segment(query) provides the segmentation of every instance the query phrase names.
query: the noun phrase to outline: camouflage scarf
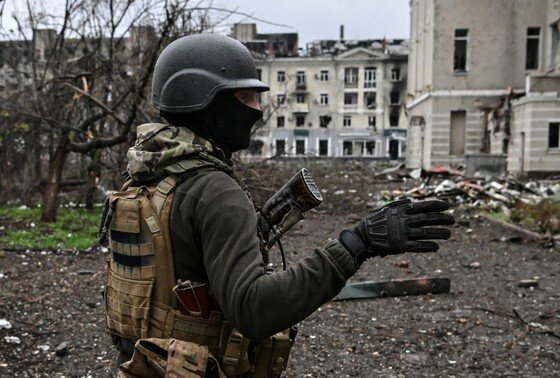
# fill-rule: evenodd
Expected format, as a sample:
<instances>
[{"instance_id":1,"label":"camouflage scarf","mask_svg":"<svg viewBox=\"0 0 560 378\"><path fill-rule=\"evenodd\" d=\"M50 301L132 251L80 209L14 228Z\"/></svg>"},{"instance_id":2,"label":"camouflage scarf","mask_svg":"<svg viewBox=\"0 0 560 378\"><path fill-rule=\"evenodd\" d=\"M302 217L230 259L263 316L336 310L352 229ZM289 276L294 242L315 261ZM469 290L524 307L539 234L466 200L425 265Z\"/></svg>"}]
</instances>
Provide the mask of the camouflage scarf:
<instances>
[{"instance_id":1,"label":"camouflage scarf","mask_svg":"<svg viewBox=\"0 0 560 378\"><path fill-rule=\"evenodd\" d=\"M149 181L160 178L166 175L165 168L190 156L196 155L202 152L207 152L211 154L218 149L212 146L211 143L195 134L187 128L158 123L152 123L137 126L137 138L134 146L129 149L127 153L127 157L128 163L127 170L129 174L135 181L142 182Z\"/></svg>"}]
</instances>

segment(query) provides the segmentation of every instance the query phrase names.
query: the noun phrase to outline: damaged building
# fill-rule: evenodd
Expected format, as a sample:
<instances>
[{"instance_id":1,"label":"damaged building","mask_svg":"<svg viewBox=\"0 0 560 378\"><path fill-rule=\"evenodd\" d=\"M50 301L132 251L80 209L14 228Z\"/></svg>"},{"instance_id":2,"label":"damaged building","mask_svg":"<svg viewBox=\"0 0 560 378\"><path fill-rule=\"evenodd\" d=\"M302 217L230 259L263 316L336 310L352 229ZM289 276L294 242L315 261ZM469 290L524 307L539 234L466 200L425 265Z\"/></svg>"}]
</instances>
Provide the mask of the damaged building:
<instances>
[{"instance_id":1,"label":"damaged building","mask_svg":"<svg viewBox=\"0 0 560 378\"><path fill-rule=\"evenodd\" d=\"M271 91L261 94L261 105L265 113L264 122L258 131L256 147L252 152L265 158L277 155L294 156L390 158L396 159L404 156L405 149L407 121L404 109L408 50L408 40L344 40L344 27L340 27L340 39L318 41L308 44L306 50L300 50L298 55L288 55L276 49L287 45L286 38L284 44L270 42L282 40L281 34L257 34L254 24L235 25L231 35L244 43L252 51L261 80L270 85ZM256 49L254 39L261 39Z\"/></svg>"},{"instance_id":2,"label":"damaged building","mask_svg":"<svg viewBox=\"0 0 560 378\"><path fill-rule=\"evenodd\" d=\"M533 174L560 171L559 127L560 119L560 38L559 25L560 0L484 0L484 12L481 12L481 2L474 0L411 0L411 40L408 70L407 110L409 121L406 162L412 168L444 164L464 164L468 156L476 154L502 157L509 171Z\"/></svg>"}]
</instances>

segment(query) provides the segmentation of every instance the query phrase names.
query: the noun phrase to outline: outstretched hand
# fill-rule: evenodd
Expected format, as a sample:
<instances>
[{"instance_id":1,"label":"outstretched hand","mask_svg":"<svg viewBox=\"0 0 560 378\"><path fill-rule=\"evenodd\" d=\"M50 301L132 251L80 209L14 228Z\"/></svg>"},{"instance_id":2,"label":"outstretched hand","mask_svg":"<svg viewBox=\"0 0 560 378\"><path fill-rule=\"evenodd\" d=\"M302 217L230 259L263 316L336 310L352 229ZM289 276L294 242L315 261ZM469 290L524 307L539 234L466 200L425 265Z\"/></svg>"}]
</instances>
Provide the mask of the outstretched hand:
<instances>
[{"instance_id":1,"label":"outstretched hand","mask_svg":"<svg viewBox=\"0 0 560 378\"><path fill-rule=\"evenodd\" d=\"M390 254L399 254L407 252L433 252L439 250L439 244L429 239L448 239L452 232L446 228L430 226L442 226L455 224L454 216L444 212L450 207L446 201L434 200L415 202L408 200L400 200L375 209L351 230L343 230L339 236L339 241L350 251L359 266L366 258L377 256L383 257Z\"/></svg>"}]
</instances>

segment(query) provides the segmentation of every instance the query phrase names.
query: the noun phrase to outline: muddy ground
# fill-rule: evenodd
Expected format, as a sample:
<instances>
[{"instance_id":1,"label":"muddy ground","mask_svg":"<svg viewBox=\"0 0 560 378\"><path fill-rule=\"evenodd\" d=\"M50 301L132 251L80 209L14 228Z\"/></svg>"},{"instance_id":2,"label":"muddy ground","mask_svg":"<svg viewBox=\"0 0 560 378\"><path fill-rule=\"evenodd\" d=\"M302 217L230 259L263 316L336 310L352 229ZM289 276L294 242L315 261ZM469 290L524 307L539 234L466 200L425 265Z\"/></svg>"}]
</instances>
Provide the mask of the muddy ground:
<instances>
[{"instance_id":1,"label":"muddy ground","mask_svg":"<svg viewBox=\"0 0 560 378\"><path fill-rule=\"evenodd\" d=\"M517 376L548 377L557 376L560 366L560 250L543 247L515 232L460 209L455 209L455 215L461 222L454 227L452 239L442 244L439 253L423 255L408 254L369 260L351 280L358 281L422 277L450 277L451 293L442 294L327 303L302 323L290 362L288 377L352 376L356 377L391 376ZM0 329L0 377L110 377L115 371L115 352L104 330L104 311L100 293L105 281L104 268L108 255L95 249L89 251L32 251L0 252L0 318L10 321L11 329ZM351 226L367 212L367 198L349 200L339 193L339 199L329 198L331 204L310 212L307 219L295 227L284 241L288 261L292 264L313 252L313 247L322 245L330 238L335 238L340 229ZM374 192L386 187L404 184L375 183L369 186ZM536 280L537 287L519 287L520 280ZM20 344L9 343L5 337L18 337Z\"/></svg>"}]
</instances>

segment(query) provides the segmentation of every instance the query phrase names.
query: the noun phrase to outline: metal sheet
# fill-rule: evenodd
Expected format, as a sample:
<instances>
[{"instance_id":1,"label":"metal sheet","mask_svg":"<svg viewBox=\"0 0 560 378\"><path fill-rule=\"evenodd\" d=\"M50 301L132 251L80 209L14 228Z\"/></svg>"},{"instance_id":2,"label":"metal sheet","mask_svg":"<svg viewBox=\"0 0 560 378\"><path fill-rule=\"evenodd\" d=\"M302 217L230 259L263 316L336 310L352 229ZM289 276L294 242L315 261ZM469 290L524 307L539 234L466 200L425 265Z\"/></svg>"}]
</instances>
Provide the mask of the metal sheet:
<instances>
[{"instance_id":1,"label":"metal sheet","mask_svg":"<svg viewBox=\"0 0 560 378\"><path fill-rule=\"evenodd\" d=\"M355 299L365 299L412 295L435 294L448 293L450 290L450 279L445 277L432 278L426 277L427 278L406 279L383 281L369 281L347 284L332 301Z\"/></svg>"}]
</instances>

